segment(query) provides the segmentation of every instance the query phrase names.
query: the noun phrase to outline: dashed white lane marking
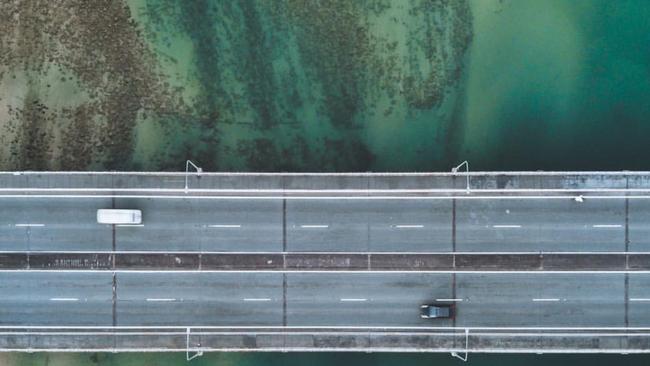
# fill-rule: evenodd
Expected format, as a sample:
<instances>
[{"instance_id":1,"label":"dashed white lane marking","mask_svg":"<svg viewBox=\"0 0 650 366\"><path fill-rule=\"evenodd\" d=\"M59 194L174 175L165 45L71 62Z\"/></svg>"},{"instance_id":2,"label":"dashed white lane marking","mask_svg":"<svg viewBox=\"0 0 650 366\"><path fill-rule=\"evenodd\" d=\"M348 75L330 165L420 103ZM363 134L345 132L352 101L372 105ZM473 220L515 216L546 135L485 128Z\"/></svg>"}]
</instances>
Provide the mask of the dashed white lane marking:
<instances>
[{"instance_id":1,"label":"dashed white lane marking","mask_svg":"<svg viewBox=\"0 0 650 366\"><path fill-rule=\"evenodd\" d=\"M208 225L208 227L213 228L240 228L241 226L242 225L230 224L216 224L212 225Z\"/></svg>"},{"instance_id":2,"label":"dashed white lane marking","mask_svg":"<svg viewBox=\"0 0 650 366\"><path fill-rule=\"evenodd\" d=\"M340 301L343 302L364 302L368 300L364 298L363 298L341 298Z\"/></svg>"},{"instance_id":3,"label":"dashed white lane marking","mask_svg":"<svg viewBox=\"0 0 650 366\"><path fill-rule=\"evenodd\" d=\"M271 301L271 298L244 298L243 301L254 302L264 302Z\"/></svg>"},{"instance_id":4,"label":"dashed white lane marking","mask_svg":"<svg viewBox=\"0 0 650 366\"><path fill-rule=\"evenodd\" d=\"M328 225L301 225L301 228L327 228L330 226Z\"/></svg>"},{"instance_id":5,"label":"dashed white lane marking","mask_svg":"<svg viewBox=\"0 0 650 366\"><path fill-rule=\"evenodd\" d=\"M423 225L411 225L405 224L407 225L395 225L395 228L422 228L425 226Z\"/></svg>"},{"instance_id":6,"label":"dashed white lane marking","mask_svg":"<svg viewBox=\"0 0 650 366\"><path fill-rule=\"evenodd\" d=\"M532 301L535 302L557 302L561 300L558 298L533 298Z\"/></svg>"},{"instance_id":7,"label":"dashed white lane marking","mask_svg":"<svg viewBox=\"0 0 650 366\"><path fill-rule=\"evenodd\" d=\"M142 227L145 225L143 224L116 224L117 227Z\"/></svg>"},{"instance_id":8,"label":"dashed white lane marking","mask_svg":"<svg viewBox=\"0 0 650 366\"><path fill-rule=\"evenodd\" d=\"M439 299L435 299L435 301L440 302L461 302L464 300L460 298L441 298Z\"/></svg>"},{"instance_id":9,"label":"dashed white lane marking","mask_svg":"<svg viewBox=\"0 0 650 366\"><path fill-rule=\"evenodd\" d=\"M172 302L177 300L174 298L146 298L146 301L149 302Z\"/></svg>"},{"instance_id":10,"label":"dashed white lane marking","mask_svg":"<svg viewBox=\"0 0 650 366\"><path fill-rule=\"evenodd\" d=\"M67 301L74 302L80 300L77 298L50 298L50 301Z\"/></svg>"},{"instance_id":11,"label":"dashed white lane marking","mask_svg":"<svg viewBox=\"0 0 650 366\"><path fill-rule=\"evenodd\" d=\"M650 298L629 298L629 301L642 302L650 302Z\"/></svg>"},{"instance_id":12,"label":"dashed white lane marking","mask_svg":"<svg viewBox=\"0 0 650 366\"><path fill-rule=\"evenodd\" d=\"M620 228L623 226L619 224L595 224L597 225L592 225L593 228Z\"/></svg>"},{"instance_id":13,"label":"dashed white lane marking","mask_svg":"<svg viewBox=\"0 0 650 366\"><path fill-rule=\"evenodd\" d=\"M46 225L44 224L24 224L20 223L22 224L15 224L15 227L42 227Z\"/></svg>"},{"instance_id":14,"label":"dashed white lane marking","mask_svg":"<svg viewBox=\"0 0 650 366\"><path fill-rule=\"evenodd\" d=\"M521 225L492 225L493 228L521 228Z\"/></svg>"}]
</instances>

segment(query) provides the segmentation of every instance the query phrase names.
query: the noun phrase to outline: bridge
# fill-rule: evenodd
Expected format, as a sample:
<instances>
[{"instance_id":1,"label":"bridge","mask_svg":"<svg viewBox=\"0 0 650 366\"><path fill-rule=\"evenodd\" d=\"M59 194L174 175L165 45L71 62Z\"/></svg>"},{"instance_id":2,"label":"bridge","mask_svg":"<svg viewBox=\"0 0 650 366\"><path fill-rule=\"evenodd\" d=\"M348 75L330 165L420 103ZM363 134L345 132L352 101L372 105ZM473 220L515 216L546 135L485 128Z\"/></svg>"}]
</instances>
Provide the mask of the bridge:
<instances>
[{"instance_id":1,"label":"bridge","mask_svg":"<svg viewBox=\"0 0 650 366\"><path fill-rule=\"evenodd\" d=\"M650 351L650 172L501 172L308 174L304 173L208 173L200 171L181 173L109 172L0 172L0 351L184 351L191 357L206 351L332 351L449 352L463 359L468 352L571 352L638 353ZM96 223L96 210L104 208L142 209L143 221L141 225L104 225ZM418 306L431 300L456 304L454 319L420 319Z\"/></svg>"}]
</instances>

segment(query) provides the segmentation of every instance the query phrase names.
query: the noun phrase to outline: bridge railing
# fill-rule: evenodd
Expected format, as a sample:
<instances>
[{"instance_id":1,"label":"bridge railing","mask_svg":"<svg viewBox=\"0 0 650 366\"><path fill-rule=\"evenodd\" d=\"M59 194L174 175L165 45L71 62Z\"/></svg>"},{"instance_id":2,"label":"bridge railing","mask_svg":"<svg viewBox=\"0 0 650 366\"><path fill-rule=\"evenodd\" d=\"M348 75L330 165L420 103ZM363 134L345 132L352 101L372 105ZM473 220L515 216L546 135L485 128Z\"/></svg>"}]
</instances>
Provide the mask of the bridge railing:
<instances>
[{"instance_id":1,"label":"bridge railing","mask_svg":"<svg viewBox=\"0 0 650 366\"><path fill-rule=\"evenodd\" d=\"M315 328L304 327L294 328L279 327L259 328L171 327L149 328L127 327L112 328L90 327L82 329L76 328L29 327L25 328L0 329L0 351L46 351L63 352L80 351L97 352L166 351L187 352L188 356L208 351L338 351L391 352L445 352L461 354L468 352L499 352L516 353L523 352L552 353L575 352L604 353L650 353L650 329L646 328L455 328L392 329L388 328L365 329Z\"/></svg>"},{"instance_id":2,"label":"bridge railing","mask_svg":"<svg viewBox=\"0 0 650 366\"><path fill-rule=\"evenodd\" d=\"M260 195L280 197L315 195L319 197L354 196L362 197L375 196L412 196L418 198L429 195L461 195L470 192L474 194L495 194L524 195L535 193L548 195L611 194L647 194L650 190L650 172L467 172L445 173L248 173L225 173L101 172L0 172L0 195L67 194L81 195L114 194L144 194L190 196L221 195Z\"/></svg>"}]
</instances>

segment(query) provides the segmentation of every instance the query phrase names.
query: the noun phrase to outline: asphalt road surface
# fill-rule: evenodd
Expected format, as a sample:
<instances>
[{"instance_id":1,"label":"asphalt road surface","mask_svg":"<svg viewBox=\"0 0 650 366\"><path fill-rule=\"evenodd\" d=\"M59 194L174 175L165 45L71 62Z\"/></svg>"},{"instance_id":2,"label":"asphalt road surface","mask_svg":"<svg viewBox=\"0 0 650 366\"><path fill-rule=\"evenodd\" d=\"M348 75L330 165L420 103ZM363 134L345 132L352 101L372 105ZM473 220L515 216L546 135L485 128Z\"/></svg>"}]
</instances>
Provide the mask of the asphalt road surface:
<instances>
[{"instance_id":1,"label":"asphalt road surface","mask_svg":"<svg viewBox=\"0 0 650 366\"><path fill-rule=\"evenodd\" d=\"M590 200L580 203L568 197L563 199L536 199L406 200L332 200L230 199L208 200L195 199L109 198L3 198L0 213L0 251L69 251L246 252L452 252L602 252L647 251L650 245L650 200L631 200L627 209L624 199ZM96 222L96 209L113 207L143 210L143 226L102 225Z\"/></svg>"},{"instance_id":2,"label":"asphalt road surface","mask_svg":"<svg viewBox=\"0 0 650 366\"><path fill-rule=\"evenodd\" d=\"M228 273L120 272L115 275L115 292L112 273L32 272L2 272L0 276L0 324L18 326L194 326L251 326L419 327L650 327L650 274L630 274L626 291L625 274L570 273L509 274L341 273ZM419 305L431 301L455 302L458 314L455 319L428 320L419 318Z\"/></svg>"}]
</instances>

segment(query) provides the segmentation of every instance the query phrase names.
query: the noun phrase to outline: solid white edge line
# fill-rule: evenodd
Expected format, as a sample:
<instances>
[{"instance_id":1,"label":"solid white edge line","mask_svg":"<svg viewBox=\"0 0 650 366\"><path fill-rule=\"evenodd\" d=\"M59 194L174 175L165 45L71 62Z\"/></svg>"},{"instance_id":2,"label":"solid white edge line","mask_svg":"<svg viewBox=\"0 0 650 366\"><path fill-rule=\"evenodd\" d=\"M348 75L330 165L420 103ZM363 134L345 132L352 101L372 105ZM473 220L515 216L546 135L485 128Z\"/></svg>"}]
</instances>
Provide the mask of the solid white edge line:
<instances>
[{"instance_id":1,"label":"solid white edge line","mask_svg":"<svg viewBox=\"0 0 650 366\"><path fill-rule=\"evenodd\" d=\"M213 189L193 188L189 187L187 191L183 188L86 188L76 187L72 188L18 187L13 188L0 188L0 192L128 192L177 193L193 192L191 193L274 193L281 194L326 193L403 193L407 194L422 193L466 193L468 189L460 188L445 188L413 189L365 188L359 189L351 188L347 189L343 188L318 189L298 188L294 189L272 188ZM638 188L591 188L587 187L581 188L523 188L511 189L507 188L497 189L472 189L470 186L470 193L527 193L531 192L550 193L576 193L583 194L583 198L589 198L582 193L611 192L650 192L650 187ZM575 194L570 197L575 198Z\"/></svg>"},{"instance_id":2,"label":"solid white edge line","mask_svg":"<svg viewBox=\"0 0 650 366\"><path fill-rule=\"evenodd\" d=\"M422 228L425 226L423 225L410 225L406 224L408 225L395 225L395 228Z\"/></svg>"},{"instance_id":3,"label":"solid white edge line","mask_svg":"<svg viewBox=\"0 0 650 366\"><path fill-rule=\"evenodd\" d=\"M574 196L522 196L478 196L474 195L466 196L461 195L445 196L288 196L284 195L270 196L204 196L182 195L125 195L113 194L91 195L71 195L41 194L19 195L14 194L6 195L0 194L0 199L19 198L39 198L62 199L74 198L79 199L95 199L118 198L145 199L162 199L207 200L524 200L528 199L551 200L561 200L574 199ZM637 195L611 195L597 196L583 196L589 199L650 199L650 195L641 196Z\"/></svg>"},{"instance_id":4,"label":"solid white edge line","mask_svg":"<svg viewBox=\"0 0 650 366\"><path fill-rule=\"evenodd\" d=\"M517 333L513 332L493 332L473 331L472 335L486 337L529 337L533 336L546 337L650 337L650 333L599 333L595 332L589 333L544 333L522 332ZM60 331L50 332L23 332L15 331L13 332L0 332L1 336L24 335L35 335L78 336L82 335L91 336L155 336L170 336L187 335L187 331L129 332L64 332ZM340 335L344 334L353 335L366 335L369 333L381 335L397 335L408 336L415 335L436 336L457 337L461 332L395 332L376 330L378 331L347 331L343 332L329 331L321 331L315 333L321 335ZM279 335L286 334L286 331L250 331L246 332L210 331L197 331L190 334L199 336L210 335ZM289 333L293 335L312 335L316 332L294 332ZM59 352L72 352L70 349L66 348L58 349ZM264 351L259 349L247 348L242 351ZM486 351L473 349L472 352L488 352ZM7 348L1 348L0 352L8 352ZM434 348L434 352L441 352L440 349ZM18 351L27 351L30 349L23 348ZM151 351L152 349L146 348L143 352ZM624 351L616 351L622 353L628 353L627 349ZM563 349L562 353L568 353L567 349ZM91 348L92 353L99 350ZM38 352L43 352L43 349L38 348ZM424 352L420 347L417 352ZM644 351L650 353L650 350L646 349ZM519 353L519 348L514 351ZM540 353L549 352L545 350ZM360 351L357 347L355 351Z\"/></svg>"},{"instance_id":5,"label":"solid white edge line","mask_svg":"<svg viewBox=\"0 0 650 366\"><path fill-rule=\"evenodd\" d=\"M650 171L613 170L591 171L569 170L570 171L544 170L504 171L504 170L487 171L475 170L477 171L461 172L454 173L452 172L244 172L240 171L224 172L209 172L203 171L201 175L218 177L229 176L356 176L360 177L411 176L462 176L467 175L474 176L519 175L524 176L528 175L539 176L568 175L584 175L591 176L596 175L631 176L650 175ZM84 175L88 176L97 175L122 175L176 177L185 177L188 173L181 171L68 171L47 171L27 170L25 171L0 171L0 174L11 175L50 175L54 176L71 175ZM190 175L197 175L194 171Z\"/></svg>"},{"instance_id":6,"label":"solid white edge line","mask_svg":"<svg viewBox=\"0 0 650 366\"><path fill-rule=\"evenodd\" d=\"M405 326L373 325L375 326L338 326L334 325L326 326L321 325L305 326L281 326L247 325L238 326L234 325L224 326L205 325L207 326L187 325L137 326L50 326L33 326L8 325L6 326L0 326L0 330L5 329L30 329L53 330L65 329L84 330L133 330L162 329L167 330L174 329L181 330L184 334L188 328L195 329L308 329L331 329L335 330L340 329L357 329L366 330L370 329L383 330L430 330L435 331L443 330L447 331L451 330L490 331L525 331L529 330L544 331L650 331L650 327L503 327L459 326L453 327Z\"/></svg>"},{"instance_id":7,"label":"solid white edge line","mask_svg":"<svg viewBox=\"0 0 650 366\"><path fill-rule=\"evenodd\" d=\"M187 335L187 329L183 331L179 330L157 331L130 331L96 332L80 330L81 331L57 331L39 332L31 331L27 332L15 331L0 331L0 335L19 335L23 334L40 335L146 335ZM531 335L554 336L623 336L634 335L640 337L650 337L650 333L634 333L630 332L622 333L602 333L598 332L572 333L560 333L556 332L542 333L535 333L522 331L516 332L480 331L474 330L473 335L490 336L522 336ZM425 335L446 336L454 337L463 334L456 331L466 329L464 328L459 328L455 330L439 331L417 331L413 330L409 331L383 331L384 328L379 327L369 332L379 334ZM279 334L286 333L286 330L262 330L240 331L230 331L192 330L190 335L228 335L263 334ZM316 334L326 334L330 335L345 334L367 334L368 331L359 330L353 331L320 331ZM293 331L289 334L298 334L305 335L314 334L314 332L298 331Z\"/></svg>"},{"instance_id":8,"label":"solid white edge line","mask_svg":"<svg viewBox=\"0 0 650 366\"><path fill-rule=\"evenodd\" d=\"M632 275L643 274L650 274L650 270L631 270L627 269L621 270L547 270L464 270L354 270L289 270L285 269L271 270L202 270L195 269L189 270L149 270L135 269L131 270L125 269L104 269L100 270L90 269L69 270L63 269L0 269L0 273L97 273L145 273L149 274L162 273L167 274L190 273L250 273L263 274L278 273L276 274L307 273L340 274L376 274L380 275L393 274L443 274L493 274L497 275L502 274L532 274L545 275L552 274L563 275L570 274L581 275L604 274L623 274L628 273Z\"/></svg>"},{"instance_id":9,"label":"solid white edge line","mask_svg":"<svg viewBox=\"0 0 650 366\"><path fill-rule=\"evenodd\" d=\"M53 301L66 301L75 302L79 300L78 298L51 298L48 300Z\"/></svg>"},{"instance_id":10,"label":"solid white edge line","mask_svg":"<svg viewBox=\"0 0 650 366\"><path fill-rule=\"evenodd\" d=\"M117 224L114 226L121 227L142 227L145 225L143 224Z\"/></svg>"},{"instance_id":11,"label":"solid white edge line","mask_svg":"<svg viewBox=\"0 0 650 366\"><path fill-rule=\"evenodd\" d=\"M308 254L306 255L318 254L379 255L402 255L406 254L411 255L449 255L453 254L462 255L484 255L488 254L503 255L561 255L568 254L611 255L650 255L650 252L635 252L631 251L627 252L613 251L585 251L581 252L569 251L523 251L519 252L515 251L461 251L417 252L381 251L377 252L371 251L366 252L352 251L250 251L143 251L139 250L127 251L120 250L114 251L85 251L81 250L61 251L37 250L31 250L27 253L34 254L118 254L225 254L274 254L278 255L289 254ZM24 254L28 251L20 250L0 250L0 254Z\"/></svg>"},{"instance_id":12,"label":"solid white edge line","mask_svg":"<svg viewBox=\"0 0 650 366\"><path fill-rule=\"evenodd\" d=\"M241 226L242 225L226 224L214 224L212 225L208 225L208 227L213 228L240 228Z\"/></svg>"},{"instance_id":13,"label":"solid white edge line","mask_svg":"<svg viewBox=\"0 0 650 366\"><path fill-rule=\"evenodd\" d=\"M492 225L493 228L521 228L521 225Z\"/></svg>"},{"instance_id":14,"label":"solid white edge line","mask_svg":"<svg viewBox=\"0 0 650 366\"><path fill-rule=\"evenodd\" d=\"M561 333L555 332L545 333L523 332L525 331L515 332L479 331L475 330L471 333L476 336L494 337L513 336L521 337L532 336L555 337L595 337L599 336L606 337L633 337L650 337L650 333L634 333L630 332L622 333L602 333L596 332L574 333ZM31 331L27 332L19 331L14 331L0 332L2 336L13 335L69 335L73 336L86 335L101 335L106 336L121 335L125 336L132 335L187 335L187 331L157 331L153 332L137 331L119 332L121 331L103 332L73 331L51 331L47 332L43 331L39 332ZM355 331L321 331L317 332L299 331L293 331L289 334L296 335L311 335L315 334L324 335L338 335L343 334L356 335L369 333L387 335L423 335L455 337L463 333L457 331L466 329L460 328L450 331L426 331L422 332L414 331L383 331L381 327L376 330L366 331L361 330ZM287 334L286 330L236 331L205 331L197 330L191 332L191 335L244 335L251 334L266 335ZM0 353L6 350L0 349Z\"/></svg>"},{"instance_id":15,"label":"solid white edge line","mask_svg":"<svg viewBox=\"0 0 650 366\"><path fill-rule=\"evenodd\" d=\"M533 298L532 301L535 302L557 302L561 300L558 298Z\"/></svg>"},{"instance_id":16,"label":"solid white edge line","mask_svg":"<svg viewBox=\"0 0 650 366\"><path fill-rule=\"evenodd\" d=\"M650 350L638 348L630 349L606 349L605 348L555 348L545 349L541 351L537 348L518 348L514 350L506 348L474 348L470 352L493 354L521 354L525 353L550 354L564 354L568 353L585 354L613 354L617 355L638 354L646 355L650 354ZM61 353L82 352L95 353L99 352L108 353L131 353L136 352L140 353L155 352L163 353L176 352L186 352L188 348L180 348L176 346L168 348L155 347L147 348L137 347L127 348L123 347L99 348L38 348L32 346L27 348L0 348L0 353L9 352L40 352ZM313 346L299 347L290 347L280 346L259 348L243 347L226 347L220 348L204 346L200 347L191 347L190 351L213 352L256 352L260 353L275 352L279 353L294 352L361 352L359 347L317 347ZM402 353L418 353L437 354L464 352L464 348L454 348L448 347L440 348L404 347L393 346L395 347L373 347L360 349L364 351Z\"/></svg>"},{"instance_id":17,"label":"solid white edge line","mask_svg":"<svg viewBox=\"0 0 650 366\"><path fill-rule=\"evenodd\" d=\"M340 298L340 302L365 302L368 300L365 298Z\"/></svg>"},{"instance_id":18,"label":"solid white edge line","mask_svg":"<svg viewBox=\"0 0 650 366\"><path fill-rule=\"evenodd\" d=\"M594 228L620 228L623 226L619 224L596 224L591 226Z\"/></svg>"},{"instance_id":19,"label":"solid white edge line","mask_svg":"<svg viewBox=\"0 0 650 366\"><path fill-rule=\"evenodd\" d=\"M112 251L85 251L81 250L61 251L37 250L30 250L29 254L135 254L238 254L274 254L278 255L289 254L317 254L378 255L402 255L406 254L411 255L449 255L453 254L462 255L484 255L488 254L503 255L566 255L570 254L609 255L650 255L650 252L635 252L631 251L627 252L613 251L585 251L581 252L569 251L523 251L519 252L515 251L461 251L417 252L381 251L377 252L371 251L366 252L352 251L250 251L148 251L134 250L132 251L124 250ZM17 250L0 250L0 254L24 254L28 252Z\"/></svg>"},{"instance_id":20,"label":"solid white edge line","mask_svg":"<svg viewBox=\"0 0 650 366\"><path fill-rule=\"evenodd\" d=\"M15 227L41 227L45 226L45 224L15 224Z\"/></svg>"},{"instance_id":21,"label":"solid white edge line","mask_svg":"<svg viewBox=\"0 0 650 366\"><path fill-rule=\"evenodd\" d=\"M301 228L327 228L330 226L328 225L300 225Z\"/></svg>"},{"instance_id":22,"label":"solid white edge line","mask_svg":"<svg viewBox=\"0 0 650 366\"><path fill-rule=\"evenodd\" d=\"M440 299L435 299L435 301L440 302L461 302L464 300L460 298L438 298Z\"/></svg>"},{"instance_id":23,"label":"solid white edge line","mask_svg":"<svg viewBox=\"0 0 650 366\"><path fill-rule=\"evenodd\" d=\"M650 298L629 298L629 301L634 302L650 302Z\"/></svg>"}]
</instances>

